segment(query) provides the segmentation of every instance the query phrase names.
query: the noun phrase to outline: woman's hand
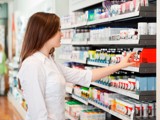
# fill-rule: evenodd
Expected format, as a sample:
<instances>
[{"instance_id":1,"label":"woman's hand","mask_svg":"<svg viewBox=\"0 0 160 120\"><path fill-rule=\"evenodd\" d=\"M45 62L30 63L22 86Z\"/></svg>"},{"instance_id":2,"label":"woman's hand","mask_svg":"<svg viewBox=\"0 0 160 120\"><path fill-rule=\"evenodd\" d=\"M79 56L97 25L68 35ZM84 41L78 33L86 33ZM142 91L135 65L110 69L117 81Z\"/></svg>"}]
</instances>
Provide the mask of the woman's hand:
<instances>
[{"instance_id":1,"label":"woman's hand","mask_svg":"<svg viewBox=\"0 0 160 120\"><path fill-rule=\"evenodd\" d=\"M130 59L133 59L136 52L132 52L130 53L125 57L123 58L119 64L120 68L124 68L135 64L135 62L131 62Z\"/></svg>"}]
</instances>

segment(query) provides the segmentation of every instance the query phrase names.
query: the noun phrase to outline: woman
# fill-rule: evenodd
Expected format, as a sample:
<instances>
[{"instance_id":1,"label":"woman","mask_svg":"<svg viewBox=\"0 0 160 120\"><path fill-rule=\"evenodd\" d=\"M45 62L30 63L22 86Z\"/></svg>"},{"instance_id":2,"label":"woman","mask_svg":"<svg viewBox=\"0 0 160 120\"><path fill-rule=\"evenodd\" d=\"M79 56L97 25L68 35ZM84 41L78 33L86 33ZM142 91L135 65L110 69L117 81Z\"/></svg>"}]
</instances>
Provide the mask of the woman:
<instances>
[{"instance_id":1,"label":"woman","mask_svg":"<svg viewBox=\"0 0 160 120\"><path fill-rule=\"evenodd\" d=\"M0 42L0 95L4 95L5 93L5 81L4 76L7 71L6 62L5 64L6 60L6 55L3 48L2 44Z\"/></svg>"},{"instance_id":2,"label":"woman","mask_svg":"<svg viewBox=\"0 0 160 120\"><path fill-rule=\"evenodd\" d=\"M54 60L54 56L51 54L54 52L54 48L60 47L60 40L62 36L60 25L60 20L58 16L54 14L46 13L38 12L40 13L36 13L30 17L27 27L23 43L21 54L21 60L22 64L18 75L19 77L22 88L24 90L24 94L28 107L27 115L26 120L65 120L65 115L64 111L65 103L64 101L65 97L65 83L70 82L81 85L89 87L90 83L96 80L98 80L119 70L120 69L129 66L135 63L128 63L129 59L134 53L130 54L126 57L119 64L112 66L91 70L79 70L65 67L58 63Z\"/></svg>"}]
</instances>

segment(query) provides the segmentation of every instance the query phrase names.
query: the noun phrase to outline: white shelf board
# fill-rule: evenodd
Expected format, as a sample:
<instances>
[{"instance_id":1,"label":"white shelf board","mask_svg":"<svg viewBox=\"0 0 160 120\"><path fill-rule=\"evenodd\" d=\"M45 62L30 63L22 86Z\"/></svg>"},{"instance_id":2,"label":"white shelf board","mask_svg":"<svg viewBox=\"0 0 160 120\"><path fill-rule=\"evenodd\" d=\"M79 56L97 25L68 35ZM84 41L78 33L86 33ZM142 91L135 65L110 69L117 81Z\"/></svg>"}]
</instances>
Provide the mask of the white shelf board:
<instances>
[{"instance_id":1,"label":"white shelf board","mask_svg":"<svg viewBox=\"0 0 160 120\"><path fill-rule=\"evenodd\" d=\"M139 16L140 12L138 11L134 11L136 12L127 13L115 16L111 17L110 16L110 21L114 21L123 19L135 17Z\"/></svg>"},{"instance_id":2,"label":"white shelf board","mask_svg":"<svg viewBox=\"0 0 160 120\"><path fill-rule=\"evenodd\" d=\"M87 41L77 42L74 41L70 44L75 45L87 45Z\"/></svg>"},{"instance_id":3,"label":"white shelf board","mask_svg":"<svg viewBox=\"0 0 160 120\"><path fill-rule=\"evenodd\" d=\"M71 10L74 11L80 10L85 8L88 7L92 6L99 3L103 2L105 0L77 0L79 1L72 2L71 5ZM74 0L72 0L72 1L73 1Z\"/></svg>"},{"instance_id":4,"label":"white shelf board","mask_svg":"<svg viewBox=\"0 0 160 120\"><path fill-rule=\"evenodd\" d=\"M61 39L61 44L71 44L72 43L72 39Z\"/></svg>"},{"instance_id":5,"label":"white shelf board","mask_svg":"<svg viewBox=\"0 0 160 120\"><path fill-rule=\"evenodd\" d=\"M26 111L24 109L16 100L13 96L13 95L10 94L12 93L8 93L8 99L16 109L24 120L26 116Z\"/></svg>"},{"instance_id":6,"label":"white shelf board","mask_svg":"<svg viewBox=\"0 0 160 120\"><path fill-rule=\"evenodd\" d=\"M110 91L115 92L119 94L133 98L139 100L139 95L138 95L134 92L126 90L125 90L118 88L106 86L95 82L92 82L91 84L96 86Z\"/></svg>"},{"instance_id":7,"label":"white shelf board","mask_svg":"<svg viewBox=\"0 0 160 120\"><path fill-rule=\"evenodd\" d=\"M135 72L139 72L139 67L134 67L130 66L130 67L123 68L122 70L130 71Z\"/></svg>"},{"instance_id":8,"label":"white shelf board","mask_svg":"<svg viewBox=\"0 0 160 120\"><path fill-rule=\"evenodd\" d=\"M113 21L124 19L127 18L125 19L129 18L139 16L139 11L137 11L135 12L129 13L118 15L112 17L101 19L95 20L93 21L89 21L87 24L87 25L91 25L103 23Z\"/></svg>"},{"instance_id":9,"label":"white shelf board","mask_svg":"<svg viewBox=\"0 0 160 120\"><path fill-rule=\"evenodd\" d=\"M127 116L123 115L122 115L118 113L111 110L109 110L109 109L94 102L95 101L88 100L89 103L107 112L110 113L110 114L115 116L123 120L130 120L132 119Z\"/></svg>"},{"instance_id":10,"label":"white shelf board","mask_svg":"<svg viewBox=\"0 0 160 120\"><path fill-rule=\"evenodd\" d=\"M70 61L78 63L86 64L86 60L75 60L71 59Z\"/></svg>"},{"instance_id":11,"label":"white shelf board","mask_svg":"<svg viewBox=\"0 0 160 120\"><path fill-rule=\"evenodd\" d=\"M64 57L60 57L57 59L68 61L70 61L69 57L68 59Z\"/></svg>"},{"instance_id":12,"label":"white shelf board","mask_svg":"<svg viewBox=\"0 0 160 120\"><path fill-rule=\"evenodd\" d=\"M110 22L110 18L104 18L102 19L95 20L91 21L88 21L87 25L93 25L101 23Z\"/></svg>"},{"instance_id":13,"label":"white shelf board","mask_svg":"<svg viewBox=\"0 0 160 120\"><path fill-rule=\"evenodd\" d=\"M73 28L80 27L87 25L87 21L85 22L81 22L83 23L76 24L72 26Z\"/></svg>"},{"instance_id":14,"label":"white shelf board","mask_svg":"<svg viewBox=\"0 0 160 120\"><path fill-rule=\"evenodd\" d=\"M139 68L138 67L134 67L130 66L131 67L127 67L120 70L123 70L135 72L139 72ZM88 65L92 65L104 67L106 66L110 66L107 64L101 63L91 62L87 62Z\"/></svg>"},{"instance_id":15,"label":"white shelf board","mask_svg":"<svg viewBox=\"0 0 160 120\"><path fill-rule=\"evenodd\" d=\"M70 115L68 114L70 113L65 112L65 117L66 119L75 120L79 120L75 118Z\"/></svg>"},{"instance_id":16,"label":"white shelf board","mask_svg":"<svg viewBox=\"0 0 160 120\"><path fill-rule=\"evenodd\" d=\"M73 98L85 104L86 105L88 105L88 101L83 99L83 98L77 96L73 94L72 93L72 98Z\"/></svg>"},{"instance_id":17,"label":"white shelf board","mask_svg":"<svg viewBox=\"0 0 160 120\"><path fill-rule=\"evenodd\" d=\"M12 69L18 69L19 68L19 64L13 63L9 63L9 68Z\"/></svg>"},{"instance_id":18,"label":"white shelf board","mask_svg":"<svg viewBox=\"0 0 160 120\"><path fill-rule=\"evenodd\" d=\"M87 21L85 22L83 22L78 24L74 24L69 26L65 26L61 28L61 30L72 29L73 28L85 26L87 25Z\"/></svg>"},{"instance_id":19,"label":"white shelf board","mask_svg":"<svg viewBox=\"0 0 160 120\"><path fill-rule=\"evenodd\" d=\"M62 27L61 30L70 29L71 29L75 26L71 25L67 25L67 26Z\"/></svg>"},{"instance_id":20,"label":"white shelf board","mask_svg":"<svg viewBox=\"0 0 160 120\"><path fill-rule=\"evenodd\" d=\"M111 40L99 42L94 43L96 42L93 43L92 41L88 41L88 44L95 45L108 45L113 44L126 45L135 44L139 44L139 40L131 40L125 39L127 40Z\"/></svg>"},{"instance_id":21,"label":"white shelf board","mask_svg":"<svg viewBox=\"0 0 160 120\"><path fill-rule=\"evenodd\" d=\"M87 62L88 65L92 65L104 67L109 65L108 64L100 63L92 62L91 61Z\"/></svg>"}]
</instances>

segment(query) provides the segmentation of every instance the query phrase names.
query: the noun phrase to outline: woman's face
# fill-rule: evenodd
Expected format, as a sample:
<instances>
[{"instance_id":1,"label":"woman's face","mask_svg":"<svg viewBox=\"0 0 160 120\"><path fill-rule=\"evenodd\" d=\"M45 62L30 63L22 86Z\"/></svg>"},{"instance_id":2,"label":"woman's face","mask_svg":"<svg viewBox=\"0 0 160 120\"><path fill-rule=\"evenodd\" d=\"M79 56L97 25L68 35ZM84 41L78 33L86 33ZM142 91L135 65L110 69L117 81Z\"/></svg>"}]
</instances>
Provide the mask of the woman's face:
<instances>
[{"instance_id":1,"label":"woman's face","mask_svg":"<svg viewBox=\"0 0 160 120\"><path fill-rule=\"evenodd\" d=\"M52 37L48 42L48 47L49 45L51 49L52 48L54 47L55 48L60 47L61 43L61 38L63 35L61 31L61 28L59 28L59 29L55 35L55 36Z\"/></svg>"}]
</instances>

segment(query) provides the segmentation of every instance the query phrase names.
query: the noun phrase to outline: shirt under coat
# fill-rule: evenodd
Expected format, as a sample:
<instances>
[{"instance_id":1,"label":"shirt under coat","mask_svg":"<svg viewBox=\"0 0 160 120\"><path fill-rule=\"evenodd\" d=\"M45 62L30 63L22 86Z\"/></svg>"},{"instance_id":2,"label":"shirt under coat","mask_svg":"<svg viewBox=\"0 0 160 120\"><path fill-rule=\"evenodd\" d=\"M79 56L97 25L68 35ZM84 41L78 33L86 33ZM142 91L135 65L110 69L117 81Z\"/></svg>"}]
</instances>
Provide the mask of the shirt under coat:
<instances>
[{"instance_id":1,"label":"shirt under coat","mask_svg":"<svg viewBox=\"0 0 160 120\"><path fill-rule=\"evenodd\" d=\"M19 71L18 76L19 79L23 90L24 96L25 99L28 105L27 115L26 116L26 120L65 120L65 95L66 93L65 88L66 82L70 82L76 84L78 84L84 86L89 87L91 82L92 76L92 72L89 70L82 70L70 68L56 62L52 56L47 57L43 54L41 52L37 52L35 53L24 60Z\"/></svg>"}]
</instances>

